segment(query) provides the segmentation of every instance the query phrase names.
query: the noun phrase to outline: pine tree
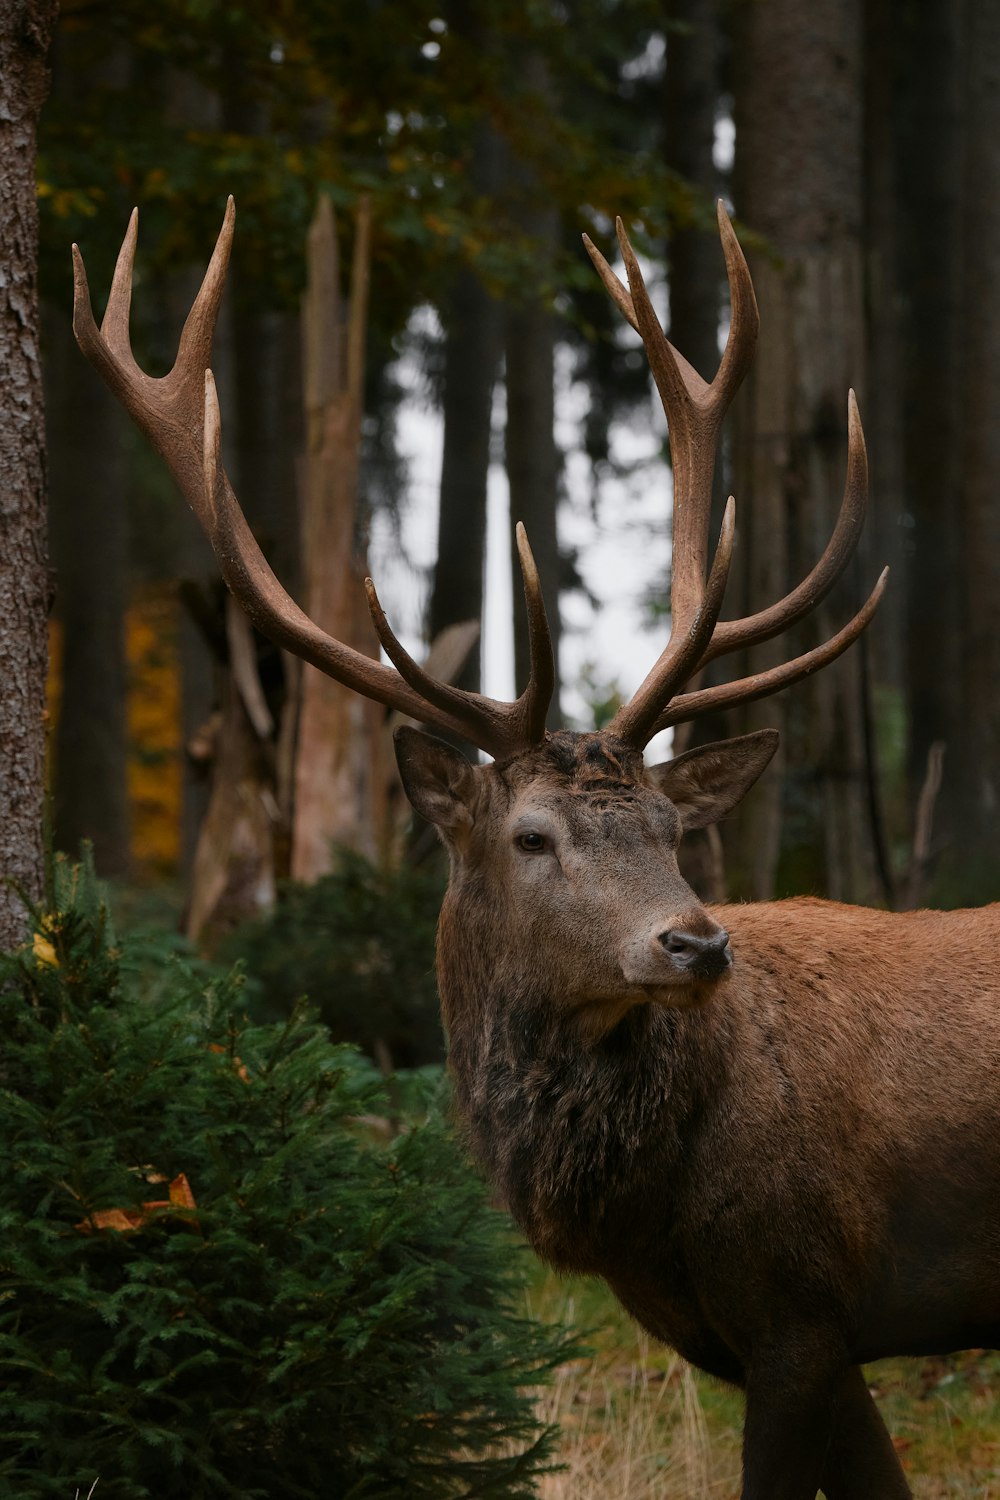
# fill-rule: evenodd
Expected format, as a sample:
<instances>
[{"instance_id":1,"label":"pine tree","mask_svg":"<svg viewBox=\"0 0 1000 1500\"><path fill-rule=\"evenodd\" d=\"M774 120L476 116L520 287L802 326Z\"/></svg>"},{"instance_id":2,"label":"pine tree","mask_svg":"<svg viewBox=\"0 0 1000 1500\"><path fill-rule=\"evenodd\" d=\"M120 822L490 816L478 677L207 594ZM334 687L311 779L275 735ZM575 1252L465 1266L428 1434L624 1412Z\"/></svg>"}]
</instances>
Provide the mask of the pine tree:
<instances>
[{"instance_id":1,"label":"pine tree","mask_svg":"<svg viewBox=\"0 0 1000 1500\"><path fill-rule=\"evenodd\" d=\"M0 1495L65 1498L98 1480L105 1500L283 1497L523 1497L546 1464L551 1435L536 1420L529 1392L565 1354L564 1341L518 1313L521 1262L433 1107L423 1122L380 1144L366 1120L387 1111L381 1081L370 1066L299 1011L282 1025L253 1026L242 1017L239 973L207 979L178 960L117 943L91 877L61 866L54 910L34 913L34 944L0 960L0 1021L7 1041L0 1084L0 1134L7 1168L0 1185Z\"/></svg>"}]
</instances>

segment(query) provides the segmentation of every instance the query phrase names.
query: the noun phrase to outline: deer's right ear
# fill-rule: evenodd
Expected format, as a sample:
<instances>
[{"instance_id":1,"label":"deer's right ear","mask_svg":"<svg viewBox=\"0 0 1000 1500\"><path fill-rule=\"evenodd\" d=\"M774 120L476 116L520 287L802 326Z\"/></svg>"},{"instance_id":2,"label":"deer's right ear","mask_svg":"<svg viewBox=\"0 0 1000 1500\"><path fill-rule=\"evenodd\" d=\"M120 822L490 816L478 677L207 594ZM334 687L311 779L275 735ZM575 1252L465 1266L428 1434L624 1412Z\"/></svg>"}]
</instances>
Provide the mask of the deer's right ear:
<instances>
[{"instance_id":1,"label":"deer's right ear","mask_svg":"<svg viewBox=\"0 0 1000 1500\"><path fill-rule=\"evenodd\" d=\"M734 808L763 772L777 749L779 737L774 729L763 729L730 739L694 748L667 762L645 768L646 780L671 800L679 813L685 831L701 828L717 822Z\"/></svg>"},{"instance_id":2,"label":"deer's right ear","mask_svg":"<svg viewBox=\"0 0 1000 1500\"><path fill-rule=\"evenodd\" d=\"M444 834L453 836L472 827L476 782L474 768L460 752L445 742L408 726L399 726L393 734L397 763L405 792L414 809L428 821L436 825Z\"/></svg>"}]
</instances>

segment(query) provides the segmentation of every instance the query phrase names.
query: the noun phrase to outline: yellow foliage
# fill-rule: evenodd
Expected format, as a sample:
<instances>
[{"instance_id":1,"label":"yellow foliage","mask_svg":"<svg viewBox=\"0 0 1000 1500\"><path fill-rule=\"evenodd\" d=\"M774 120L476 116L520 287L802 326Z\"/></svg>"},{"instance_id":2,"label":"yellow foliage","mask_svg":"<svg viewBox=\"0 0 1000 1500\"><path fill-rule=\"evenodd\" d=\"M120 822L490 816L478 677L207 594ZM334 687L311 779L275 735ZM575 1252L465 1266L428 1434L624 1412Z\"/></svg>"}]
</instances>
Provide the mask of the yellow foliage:
<instances>
[{"instance_id":1,"label":"yellow foliage","mask_svg":"<svg viewBox=\"0 0 1000 1500\"><path fill-rule=\"evenodd\" d=\"M151 589L138 596L129 607L126 620L128 769L132 864L137 876L175 874L179 862L183 773L180 668L178 648L178 604L171 590ZM50 725L53 730L58 718L62 692L62 630L58 621L50 625L48 696Z\"/></svg>"},{"instance_id":2,"label":"yellow foliage","mask_svg":"<svg viewBox=\"0 0 1000 1500\"><path fill-rule=\"evenodd\" d=\"M132 834L132 856L137 873L163 874L175 871L179 860L183 770L181 736L181 691L176 598L169 594L151 591L135 600L127 613L126 648L128 667L128 725L129 745L128 778Z\"/></svg>"},{"instance_id":3,"label":"yellow foliage","mask_svg":"<svg viewBox=\"0 0 1000 1500\"><path fill-rule=\"evenodd\" d=\"M52 943L39 932L34 933L32 945L33 953L37 964L58 967L58 958Z\"/></svg>"}]
</instances>

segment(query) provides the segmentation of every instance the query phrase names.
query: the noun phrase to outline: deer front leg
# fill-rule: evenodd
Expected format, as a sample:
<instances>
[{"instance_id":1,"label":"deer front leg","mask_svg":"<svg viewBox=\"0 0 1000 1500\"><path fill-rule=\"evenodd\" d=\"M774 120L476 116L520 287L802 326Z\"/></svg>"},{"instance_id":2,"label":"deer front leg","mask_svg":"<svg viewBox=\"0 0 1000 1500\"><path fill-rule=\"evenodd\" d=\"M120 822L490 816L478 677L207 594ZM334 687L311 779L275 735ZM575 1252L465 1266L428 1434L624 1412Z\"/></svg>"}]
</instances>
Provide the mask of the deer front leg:
<instances>
[{"instance_id":1,"label":"deer front leg","mask_svg":"<svg viewBox=\"0 0 1000 1500\"><path fill-rule=\"evenodd\" d=\"M744 1449L744 1483L741 1500L815 1500L819 1489L828 1500L911 1500L911 1493L888 1434L858 1366L847 1366L842 1354L824 1342L805 1339L753 1359L748 1377Z\"/></svg>"},{"instance_id":2,"label":"deer front leg","mask_svg":"<svg viewBox=\"0 0 1000 1500\"><path fill-rule=\"evenodd\" d=\"M912 1500L912 1491L905 1477L890 1437L859 1367L855 1366L844 1376L835 1404L832 1434L824 1465L820 1489L827 1500Z\"/></svg>"},{"instance_id":3,"label":"deer front leg","mask_svg":"<svg viewBox=\"0 0 1000 1500\"><path fill-rule=\"evenodd\" d=\"M824 1474L833 1433L836 1398L847 1369L846 1358L839 1345L823 1334L808 1330L766 1350L755 1350L749 1365L746 1386L746 1410L743 1446L743 1487L740 1500L815 1500Z\"/></svg>"}]
</instances>

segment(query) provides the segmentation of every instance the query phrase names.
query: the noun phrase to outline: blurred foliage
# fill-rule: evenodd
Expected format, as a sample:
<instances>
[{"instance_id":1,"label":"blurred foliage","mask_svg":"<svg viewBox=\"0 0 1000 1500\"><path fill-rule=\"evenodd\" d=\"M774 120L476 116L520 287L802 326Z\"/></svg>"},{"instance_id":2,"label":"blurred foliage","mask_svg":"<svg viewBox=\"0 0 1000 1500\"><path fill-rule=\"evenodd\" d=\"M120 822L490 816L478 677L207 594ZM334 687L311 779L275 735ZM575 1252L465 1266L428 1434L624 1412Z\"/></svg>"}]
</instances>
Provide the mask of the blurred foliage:
<instances>
[{"instance_id":1,"label":"blurred foliage","mask_svg":"<svg viewBox=\"0 0 1000 1500\"><path fill-rule=\"evenodd\" d=\"M44 291L62 302L71 237L84 242L95 285L104 286L132 203L143 205L142 258L156 274L203 261L230 191L237 197L241 220L233 259L241 294L258 306L289 306L303 285L302 241L319 192L330 192L337 208L351 206L362 191L372 196L376 226L372 275L379 292L372 312L379 326L399 329L415 302L435 299L456 263L471 264L496 294L555 292L572 281L592 291L593 275L579 248L579 229L608 228L619 211L654 239L664 233L667 214L699 215L705 206L660 160L658 115L639 106L652 91L645 71L628 69L663 25L662 8L648 0L574 0L571 26L561 5L542 2L516 8L498 0L464 0L460 8L430 0L365 1L349 8L308 0L215 7L188 0L169 0L152 10L134 0L112 6L99 0L67 0L54 53L54 87L39 137ZM476 132L486 119L514 159L531 163L536 192L561 208L574 232L559 269L538 264L537 247L515 227L511 202L477 198L469 168ZM545 98L526 84L523 61L528 52L542 53L553 88Z\"/></svg>"},{"instance_id":2,"label":"blurred foliage","mask_svg":"<svg viewBox=\"0 0 1000 1500\"><path fill-rule=\"evenodd\" d=\"M385 1048L394 1066L414 1067L443 1059L444 1049L434 967L435 929L446 880L438 864L380 870L358 855L341 850L335 870L309 886L289 882L280 888L274 912L237 932L224 950L227 961L242 960L248 972L247 1003L255 1017L270 1020L291 1015L304 996L317 1010L335 1040L354 1042L372 1055Z\"/></svg>"},{"instance_id":3,"label":"blurred foliage","mask_svg":"<svg viewBox=\"0 0 1000 1500\"><path fill-rule=\"evenodd\" d=\"M538 1422L529 1392L568 1351L568 1341L520 1315L524 1270L520 1256L451 1142L434 1099L424 1100L425 1119L382 1145L369 1120L385 1112L385 1094L373 1069L298 1010L282 1025L248 1023L238 974L209 978L166 953L118 946L92 873L58 862L52 907L33 912L34 943L0 960L0 1009L5 1038L0 1127L8 1168L0 1185L0 1489L26 1499L87 1493L96 1479L109 1500L332 1496L429 1500L466 1496L527 1497L545 1464L552 1436Z\"/></svg>"},{"instance_id":4,"label":"blurred foliage","mask_svg":"<svg viewBox=\"0 0 1000 1500\"><path fill-rule=\"evenodd\" d=\"M624 702L620 684L615 680L608 680L599 674L595 663L588 661L583 664L580 671L580 690L588 709L590 721L584 725L585 729L603 729L609 724Z\"/></svg>"}]
</instances>

